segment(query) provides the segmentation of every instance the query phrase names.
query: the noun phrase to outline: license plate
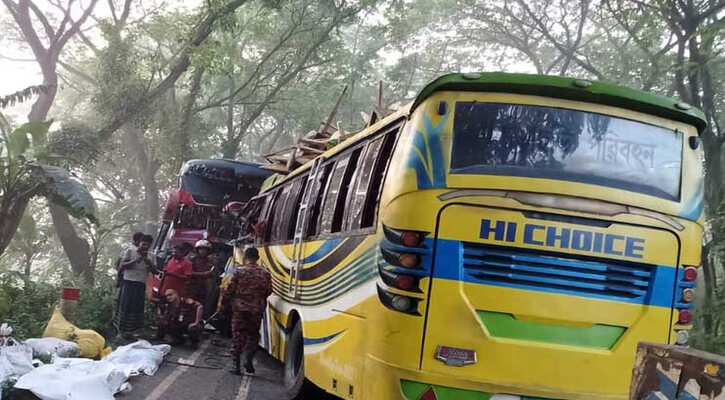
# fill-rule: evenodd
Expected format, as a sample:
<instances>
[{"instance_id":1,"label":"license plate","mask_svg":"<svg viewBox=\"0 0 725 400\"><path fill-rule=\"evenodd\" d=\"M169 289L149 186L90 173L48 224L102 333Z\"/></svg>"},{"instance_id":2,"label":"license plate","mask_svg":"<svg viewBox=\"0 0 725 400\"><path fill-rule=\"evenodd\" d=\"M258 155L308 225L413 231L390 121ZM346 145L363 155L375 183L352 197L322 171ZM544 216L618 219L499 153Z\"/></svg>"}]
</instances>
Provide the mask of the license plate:
<instances>
[{"instance_id":1,"label":"license plate","mask_svg":"<svg viewBox=\"0 0 725 400\"><path fill-rule=\"evenodd\" d=\"M477 360L476 352L474 350L457 348L448 346L443 346L439 345L436 349L435 358L450 366L461 366L475 364Z\"/></svg>"}]
</instances>

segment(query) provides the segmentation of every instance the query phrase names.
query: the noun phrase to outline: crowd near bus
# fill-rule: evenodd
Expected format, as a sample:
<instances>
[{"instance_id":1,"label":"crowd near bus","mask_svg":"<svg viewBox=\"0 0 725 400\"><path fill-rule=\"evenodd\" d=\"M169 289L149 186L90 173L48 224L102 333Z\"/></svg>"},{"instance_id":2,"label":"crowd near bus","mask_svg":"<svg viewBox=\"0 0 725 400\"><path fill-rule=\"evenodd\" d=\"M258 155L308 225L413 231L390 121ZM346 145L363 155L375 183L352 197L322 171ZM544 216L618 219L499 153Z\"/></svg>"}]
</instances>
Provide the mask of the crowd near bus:
<instances>
[{"instance_id":1,"label":"crowd near bus","mask_svg":"<svg viewBox=\"0 0 725 400\"><path fill-rule=\"evenodd\" d=\"M207 294L218 286L221 269L194 268L194 261L207 252L205 243L196 243L194 259L186 260L188 248L174 244L160 291L172 318L188 322L185 331L197 329L205 316L231 304L233 372L253 372L256 343L285 364L284 384L291 398L319 389L346 399L627 399L636 346L642 341L686 345L692 325L694 289L700 263L704 220L701 134L707 123L698 109L672 99L601 82L550 76L498 73L447 74L428 84L412 102L262 188L237 210L237 245L227 265L227 289L217 302ZM142 272L160 267L147 254L151 238L144 235L120 263L125 275L121 293L142 293ZM120 299L119 328L138 323L140 304Z\"/></svg>"}]
</instances>

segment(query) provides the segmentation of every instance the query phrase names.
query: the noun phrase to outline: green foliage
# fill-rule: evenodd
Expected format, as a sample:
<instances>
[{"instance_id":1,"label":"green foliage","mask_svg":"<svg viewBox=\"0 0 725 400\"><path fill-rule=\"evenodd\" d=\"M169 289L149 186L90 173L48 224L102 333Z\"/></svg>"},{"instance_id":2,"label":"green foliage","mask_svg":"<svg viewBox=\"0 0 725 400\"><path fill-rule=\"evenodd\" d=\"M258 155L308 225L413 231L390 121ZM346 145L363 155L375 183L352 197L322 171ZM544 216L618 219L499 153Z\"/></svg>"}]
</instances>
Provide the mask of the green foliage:
<instances>
[{"instance_id":1,"label":"green foliage","mask_svg":"<svg viewBox=\"0 0 725 400\"><path fill-rule=\"evenodd\" d=\"M17 273L5 273L0 275L0 320L9 323L14 330L13 336L19 340L34 337L41 337L47 323L52 313L53 308L59 300L60 292L58 287L24 280Z\"/></svg>"},{"instance_id":2,"label":"green foliage","mask_svg":"<svg viewBox=\"0 0 725 400\"><path fill-rule=\"evenodd\" d=\"M21 196L22 192L27 190L34 194L43 194L53 202L67 208L76 218L86 218L95 223L95 203L90 193L85 186L70 177L69 172L62 168L43 163L52 159L43 149L47 141L47 133L53 121L25 123L10 133L5 140L4 151L0 151L0 173L2 177L0 189L0 199L5 196ZM0 223L10 223L10 221L0 221Z\"/></svg>"},{"instance_id":3,"label":"green foliage","mask_svg":"<svg viewBox=\"0 0 725 400\"><path fill-rule=\"evenodd\" d=\"M42 85L37 85L28 87L20 91L4 96L0 97L0 109L11 107L17 104L22 103L33 97L38 95L41 93L46 92L50 87Z\"/></svg>"},{"instance_id":4,"label":"green foliage","mask_svg":"<svg viewBox=\"0 0 725 400\"><path fill-rule=\"evenodd\" d=\"M95 201L86 187L81 183L71 178L68 171L59 167L36 163L34 163L29 166L35 170L44 178L45 195L53 202L62 206L68 210L75 217L81 219L87 219L92 222L97 223L96 216Z\"/></svg>"},{"instance_id":5,"label":"green foliage","mask_svg":"<svg viewBox=\"0 0 725 400\"><path fill-rule=\"evenodd\" d=\"M58 165L68 169L75 168L87 169L91 168L99 155L101 150L101 145L98 140L92 127L83 121L73 120L66 120L59 129L50 133L48 139L44 152Z\"/></svg>"},{"instance_id":6,"label":"green foliage","mask_svg":"<svg viewBox=\"0 0 725 400\"><path fill-rule=\"evenodd\" d=\"M59 301L62 285L29 281L25 281L16 273L2 273L0 277L0 321L9 323L14 329L13 336L19 340L36 337L41 337L56 305ZM78 316L75 325L83 329L92 329L100 333L105 334L112 316L115 297L115 288L110 277L98 280L93 287L82 288L78 308Z\"/></svg>"},{"instance_id":7,"label":"green foliage","mask_svg":"<svg viewBox=\"0 0 725 400\"><path fill-rule=\"evenodd\" d=\"M104 335L108 334L107 330L112 317L116 297L115 280L107 275L102 275L97 277L95 284L92 288L82 289L79 303L78 314L76 325L84 329L92 329Z\"/></svg>"}]
</instances>

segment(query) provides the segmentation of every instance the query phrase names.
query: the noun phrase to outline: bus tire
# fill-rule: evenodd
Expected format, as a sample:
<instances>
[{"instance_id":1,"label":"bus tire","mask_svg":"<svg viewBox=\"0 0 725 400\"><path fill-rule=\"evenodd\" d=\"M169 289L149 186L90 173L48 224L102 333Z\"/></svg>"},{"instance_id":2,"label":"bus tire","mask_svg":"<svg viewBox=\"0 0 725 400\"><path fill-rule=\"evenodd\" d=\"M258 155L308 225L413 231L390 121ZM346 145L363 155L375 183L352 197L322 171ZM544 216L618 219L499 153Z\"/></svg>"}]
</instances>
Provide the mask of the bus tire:
<instances>
[{"instance_id":1,"label":"bus tire","mask_svg":"<svg viewBox=\"0 0 725 400\"><path fill-rule=\"evenodd\" d=\"M293 327L285 352L284 373L284 386L290 399L303 400L312 393L317 392L316 387L305 378L304 359L304 350L302 330L302 324L299 320Z\"/></svg>"}]
</instances>

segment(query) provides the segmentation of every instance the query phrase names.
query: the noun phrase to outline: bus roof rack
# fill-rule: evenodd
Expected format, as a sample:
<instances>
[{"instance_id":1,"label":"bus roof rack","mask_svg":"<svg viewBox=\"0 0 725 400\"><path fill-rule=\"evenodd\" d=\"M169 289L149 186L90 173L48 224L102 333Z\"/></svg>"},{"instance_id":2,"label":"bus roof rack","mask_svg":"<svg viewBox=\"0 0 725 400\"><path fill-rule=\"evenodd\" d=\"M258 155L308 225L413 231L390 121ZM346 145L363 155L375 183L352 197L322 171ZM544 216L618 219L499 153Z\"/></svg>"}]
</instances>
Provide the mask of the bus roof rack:
<instances>
[{"instance_id":1,"label":"bus roof rack","mask_svg":"<svg viewBox=\"0 0 725 400\"><path fill-rule=\"evenodd\" d=\"M317 129L309 132L297 140L294 145L268 153L262 157L268 162L260 167L280 174L285 175L321 155L326 151L355 134L346 132L339 121L333 125L333 120L338 110L347 89L346 85L326 120L321 122ZM385 107L383 101L383 90L382 81L379 81L377 104L372 109L370 113L361 113L365 122L365 127L369 127L395 111Z\"/></svg>"}]
</instances>

